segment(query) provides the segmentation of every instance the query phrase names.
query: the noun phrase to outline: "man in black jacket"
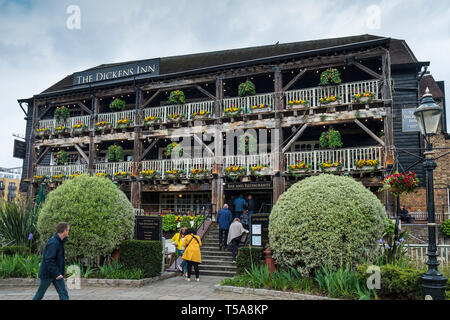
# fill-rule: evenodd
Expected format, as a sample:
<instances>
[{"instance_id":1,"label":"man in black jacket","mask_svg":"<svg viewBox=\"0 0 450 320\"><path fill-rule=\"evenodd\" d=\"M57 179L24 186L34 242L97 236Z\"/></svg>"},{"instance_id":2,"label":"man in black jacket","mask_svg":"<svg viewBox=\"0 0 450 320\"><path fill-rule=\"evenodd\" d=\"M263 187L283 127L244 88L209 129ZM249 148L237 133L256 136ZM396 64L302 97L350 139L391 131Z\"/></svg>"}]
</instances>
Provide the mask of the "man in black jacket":
<instances>
[{"instance_id":1,"label":"man in black jacket","mask_svg":"<svg viewBox=\"0 0 450 320\"><path fill-rule=\"evenodd\" d=\"M47 243L45 247L39 273L40 282L39 287L33 299L34 300L41 300L51 283L54 285L59 296L60 300L69 300L68 292L64 282L65 262L64 242L67 241L67 237L70 229L68 223L62 222L57 225L55 234Z\"/></svg>"}]
</instances>

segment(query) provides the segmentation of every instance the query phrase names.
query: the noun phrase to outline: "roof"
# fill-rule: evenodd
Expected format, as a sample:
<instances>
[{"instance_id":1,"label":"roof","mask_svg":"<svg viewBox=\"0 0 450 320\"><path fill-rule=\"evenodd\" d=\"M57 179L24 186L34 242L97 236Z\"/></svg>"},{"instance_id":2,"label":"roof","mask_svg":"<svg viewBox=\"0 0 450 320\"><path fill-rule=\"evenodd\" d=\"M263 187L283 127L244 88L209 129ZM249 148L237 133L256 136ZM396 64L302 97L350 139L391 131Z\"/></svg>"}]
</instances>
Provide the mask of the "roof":
<instances>
[{"instance_id":1,"label":"roof","mask_svg":"<svg viewBox=\"0 0 450 320\"><path fill-rule=\"evenodd\" d=\"M424 75L421 80L420 83L420 96L424 96L426 88L428 87L434 99L441 100L444 98L444 93L443 93L435 80L432 75Z\"/></svg>"},{"instance_id":2,"label":"roof","mask_svg":"<svg viewBox=\"0 0 450 320\"><path fill-rule=\"evenodd\" d=\"M317 51L322 49L338 47L355 44L363 44L375 40L389 39L388 38L366 34L363 35L335 38L286 43L225 50L160 58L159 72L162 76L174 73L185 72L248 61L269 58L298 53L305 53ZM392 64L409 64L418 62L416 58L404 40L390 39L389 44ZM67 76L44 91L41 94L70 89L73 83L73 74ZM128 61L126 62L103 64L83 71L93 70L126 64L139 61Z\"/></svg>"}]
</instances>

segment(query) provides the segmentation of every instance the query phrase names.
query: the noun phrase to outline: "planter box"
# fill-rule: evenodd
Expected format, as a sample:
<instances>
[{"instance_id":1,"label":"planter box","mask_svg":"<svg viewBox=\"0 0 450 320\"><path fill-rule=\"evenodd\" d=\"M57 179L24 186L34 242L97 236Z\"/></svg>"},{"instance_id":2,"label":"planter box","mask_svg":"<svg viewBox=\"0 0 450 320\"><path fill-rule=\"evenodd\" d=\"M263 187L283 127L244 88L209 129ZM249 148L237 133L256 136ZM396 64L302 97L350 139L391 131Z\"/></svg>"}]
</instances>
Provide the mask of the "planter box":
<instances>
[{"instance_id":1,"label":"planter box","mask_svg":"<svg viewBox=\"0 0 450 320\"><path fill-rule=\"evenodd\" d=\"M211 114L206 114L208 115L199 115L193 116L192 115L191 120L198 120L198 121L210 119L211 118Z\"/></svg>"},{"instance_id":2,"label":"planter box","mask_svg":"<svg viewBox=\"0 0 450 320\"><path fill-rule=\"evenodd\" d=\"M76 128L72 129L72 135L75 136L79 136L83 135L86 131L86 127L81 127L83 128Z\"/></svg>"},{"instance_id":3,"label":"planter box","mask_svg":"<svg viewBox=\"0 0 450 320\"><path fill-rule=\"evenodd\" d=\"M191 174L191 178L195 180L205 180L211 178L211 174L207 173L208 174Z\"/></svg>"},{"instance_id":4,"label":"planter box","mask_svg":"<svg viewBox=\"0 0 450 320\"><path fill-rule=\"evenodd\" d=\"M373 96L371 97L362 97L358 99L354 98L352 99L354 99L354 103L368 103L372 101L374 97Z\"/></svg>"},{"instance_id":5,"label":"planter box","mask_svg":"<svg viewBox=\"0 0 450 320\"><path fill-rule=\"evenodd\" d=\"M231 118L234 117L241 115L242 111L243 110L238 110L240 111L231 112L227 112L223 113L226 114L224 115Z\"/></svg>"},{"instance_id":6,"label":"planter box","mask_svg":"<svg viewBox=\"0 0 450 320\"><path fill-rule=\"evenodd\" d=\"M309 168L307 169L289 169L289 172L294 175L301 174L306 174L310 172L312 170Z\"/></svg>"},{"instance_id":7,"label":"planter box","mask_svg":"<svg viewBox=\"0 0 450 320\"><path fill-rule=\"evenodd\" d=\"M374 166L364 166L362 167L357 167L356 166L357 170L366 171L374 171L378 168Z\"/></svg>"},{"instance_id":8,"label":"planter box","mask_svg":"<svg viewBox=\"0 0 450 320\"><path fill-rule=\"evenodd\" d=\"M289 109L308 109L309 107L309 105L305 104L295 104L289 105L289 104L287 105Z\"/></svg>"},{"instance_id":9,"label":"planter box","mask_svg":"<svg viewBox=\"0 0 450 320\"><path fill-rule=\"evenodd\" d=\"M325 106L323 107L329 106L333 106L342 104L342 100L339 99L333 102L325 103L320 103L322 102L318 103L321 105L319 106Z\"/></svg>"},{"instance_id":10,"label":"planter box","mask_svg":"<svg viewBox=\"0 0 450 320\"><path fill-rule=\"evenodd\" d=\"M184 174L166 174L165 177L167 179L175 180L176 179L180 179L184 177Z\"/></svg>"},{"instance_id":11,"label":"planter box","mask_svg":"<svg viewBox=\"0 0 450 320\"><path fill-rule=\"evenodd\" d=\"M250 109L250 111L252 114L257 113L271 112L271 107L266 107L264 108Z\"/></svg>"},{"instance_id":12,"label":"planter box","mask_svg":"<svg viewBox=\"0 0 450 320\"><path fill-rule=\"evenodd\" d=\"M342 171L342 167L331 167L327 168L320 168L322 173L338 172Z\"/></svg>"}]
</instances>

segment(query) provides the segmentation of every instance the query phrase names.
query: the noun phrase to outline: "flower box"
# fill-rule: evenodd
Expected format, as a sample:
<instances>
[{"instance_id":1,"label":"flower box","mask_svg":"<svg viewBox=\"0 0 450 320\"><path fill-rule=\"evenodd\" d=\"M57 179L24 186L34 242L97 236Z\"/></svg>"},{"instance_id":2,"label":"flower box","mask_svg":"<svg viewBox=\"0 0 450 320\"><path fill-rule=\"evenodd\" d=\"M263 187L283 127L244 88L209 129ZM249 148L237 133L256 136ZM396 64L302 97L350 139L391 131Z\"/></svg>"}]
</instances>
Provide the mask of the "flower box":
<instances>
[{"instance_id":1,"label":"flower box","mask_svg":"<svg viewBox=\"0 0 450 320\"><path fill-rule=\"evenodd\" d=\"M199 180L208 179L210 176L210 171L206 169L193 169L190 171L191 177L191 178L195 180Z\"/></svg>"},{"instance_id":2,"label":"flower box","mask_svg":"<svg viewBox=\"0 0 450 320\"><path fill-rule=\"evenodd\" d=\"M175 179L179 179L183 177L184 177L184 171L179 169L175 169L173 170L167 170L165 173L165 177L166 179L170 179L174 180Z\"/></svg>"},{"instance_id":3,"label":"flower box","mask_svg":"<svg viewBox=\"0 0 450 320\"><path fill-rule=\"evenodd\" d=\"M61 127L56 127L54 131L55 134L57 135L61 135L69 133L69 129L68 128L64 126L59 126Z\"/></svg>"},{"instance_id":4,"label":"flower box","mask_svg":"<svg viewBox=\"0 0 450 320\"><path fill-rule=\"evenodd\" d=\"M295 176L308 173L311 169L310 170L310 165L303 162L297 161L297 163L288 166L288 170L291 174Z\"/></svg>"},{"instance_id":5,"label":"flower box","mask_svg":"<svg viewBox=\"0 0 450 320\"><path fill-rule=\"evenodd\" d=\"M271 106L270 106L266 104L261 104L259 105L255 105L250 108L251 113L269 112L271 111Z\"/></svg>"},{"instance_id":6,"label":"flower box","mask_svg":"<svg viewBox=\"0 0 450 320\"><path fill-rule=\"evenodd\" d=\"M289 108L294 109L305 109L309 108L310 103L308 102L310 101L302 100L289 100L287 104Z\"/></svg>"},{"instance_id":7,"label":"flower box","mask_svg":"<svg viewBox=\"0 0 450 320\"><path fill-rule=\"evenodd\" d=\"M191 115L191 119L194 120L200 120L209 119L211 117L211 113L209 111L205 110L201 110L197 112L195 112Z\"/></svg>"},{"instance_id":8,"label":"flower box","mask_svg":"<svg viewBox=\"0 0 450 320\"><path fill-rule=\"evenodd\" d=\"M103 172L98 172L94 175L97 177L101 177L106 178L109 176L105 173Z\"/></svg>"},{"instance_id":9,"label":"flower box","mask_svg":"<svg viewBox=\"0 0 450 320\"><path fill-rule=\"evenodd\" d=\"M365 93L360 93L353 95L353 101L356 103L366 103L371 102L374 98L374 93L372 92L363 92Z\"/></svg>"},{"instance_id":10,"label":"flower box","mask_svg":"<svg viewBox=\"0 0 450 320\"><path fill-rule=\"evenodd\" d=\"M337 105L342 103L341 97L337 96L329 96L331 97L326 96L328 97L318 99L321 106L330 106Z\"/></svg>"},{"instance_id":11,"label":"flower box","mask_svg":"<svg viewBox=\"0 0 450 320\"><path fill-rule=\"evenodd\" d=\"M74 136L83 135L86 130L86 125L82 123L79 123L72 126L72 135Z\"/></svg>"},{"instance_id":12,"label":"flower box","mask_svg":"<svg viewBox=\"0 0 450 320\"><path fill-rule=\"evenodd\" d=\"M131 124L131 120L128 118L125 118L118 120L116 124L116 128L119 129L125 129L129 128Z\"/></svg>"},{"instance_id":13,"label":"flower box","mask_svg":"<svg viewBox=\"0 0 450 320\"><path fill-rule=\"evenodd\" d=\"M130 174L129 172L116 172L115 174L114 172L113 178L116 180L125 180L129 178Z\"/></svg>"},{"instance_id":14,"label":"flower box","mask_svg":"<svg viewBox=\"0 0 450 320\"><path fill-rule=\"evenodd\" d=\"M375 171L378 167L379 163L378 160L374 160L370 159L368 160L359 160L355 162L355 165L358 170L365 171Z\"/></svg>"},{"instance_id":15,"label":"flower box","mask_svg":"<svg viewBox=\"0 0 450 320\"><path fill-rule=\"evenodd\" d=\"M143 170L145 171L141 171L141 175L142 179L147 180L153 180L160 176L160 173L158 171L154 170Z\"/></svg>"},{"instance_id":16,"label":"flower box","mask_svg":"<svg viewBox=\"0 0 450 320\"><path fill-rule=\"evenodd\" d=\"M185 116L186 115L182 114L175 113L168 116L168 122L173 123L179 123L183 121L185 121Z\"/></svg>"},{"instance_id":17,"label":"flower box","mask_svg":"<svg viewBox=\"0 0 450 320\"><path fill-rule=\"evenodd\" d=\"M39 184L44 182L48 179L47 176L43 175L42 176L36 175L35 177L34 175L33 182Z\"/></svg>"},{"instance_id":18,"label":"flower box","mask_svg":"<svg viewBox=\"0 0 450 320\"><path fill-rule=\"evenodd\" d=\"M149 116L144 119L144 126L150 128L151 128L156 124L161 122L161 121L160 117L156 116Z\"/></svg>"},{"instance_id":19,"label":"flower box","mask_svg":"<svg viewBox=\"0 0 450 320\"><path fill-rule=\"evenodd\" d=\"M109 130L112 129L112 124L108 121L99 121L101 122L97 122L94 127L95 131L101 131L103 134L105 130Z\"/></svg>"},{"instance_id":20,"label":"flower box","mask_svg":"<svg viewBox=\"0 0 450 320\"><path fill-rule=\"evenodd\" d=\"M61 174L56 175L51 177L51 181L54 182L62 182L66 177L65 175L61 173Z\"/></svg>"},{"instance_id":21,"label":"flower box","mask_svg":"<svg viewBox=\"0 0 450 320\"><path fill-rule=\"evenodd\" d=\"M261 177L266 176L270 174L270 168L266 165L257 165L255 164L254 166L250 166L250 171L251 175L257 177Z\"/></svg>"},{"instance_id":22,"label":"flower box","mask_svg":"<svg viewBox=\"0 0 450 320\"><path fill-rule=\"evenodd\" d=\"M226 117L235 117L241 114L242 112L242 108L240 107L230 106L232 107L225 108L224 112Z\"/></svg>"},{"instance_id":23,"label":"flower box","mask_svg":"<svg viewBox=\"0 0 450 320\"><path fill-rule=\"evenodd\" d=\"M234 181L245 175L246 171L242 166L238 165L234 165L227 167L225 170L225 176Z\"/></svg>"},{"instance_id":24,"label":"flower box","mask_svg":"<svg viewBox=\"0 0 450 320\"><path fill-rule=\"evenodd\" d=\"M334 162L332 163L328 161L327 162L321 163L319 165L320 168L322 173L331 172L338 172L342 170L343 164L339 162Z\"/></svg>"},{"instance_id":25,"label":"flower box","mask_svg":"<svg viewBox=\"0 0 450 320\"><path fill-rule=\"evenodd\" d=\"M36 131L35 135L40 138L48 137L50 134L50 130L46 128L38 128L40 129L36 129Z\"/></svg>"}]
</instances>

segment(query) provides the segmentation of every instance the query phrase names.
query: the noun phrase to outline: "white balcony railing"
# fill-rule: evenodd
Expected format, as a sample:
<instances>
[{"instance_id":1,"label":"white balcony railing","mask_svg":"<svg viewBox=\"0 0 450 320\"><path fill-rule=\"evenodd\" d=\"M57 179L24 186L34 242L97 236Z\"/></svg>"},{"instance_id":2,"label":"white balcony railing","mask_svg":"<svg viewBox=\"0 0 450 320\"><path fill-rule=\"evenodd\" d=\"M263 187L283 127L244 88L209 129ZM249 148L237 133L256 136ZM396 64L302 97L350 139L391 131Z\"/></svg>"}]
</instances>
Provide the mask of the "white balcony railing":
<instances>
[{"instance_id":1,"label":"white balcony railing","mask_svg":"<svg viewBox=\"0 0 450 320\"><path fill-rule=\"evenodd\" d=\"M311 165L311 172L320 172L320 164L327 161L334 162L339 161L343 166L343 170L348 171L352 171L357 169L355 163L360 160L378 160L379 163L378 168L384 168L382 149L382 147L366 147L362 148L353 148L330 150L321 150L301 152L289 152L285 154L286 172L288 167L288 166L296 164L298 162L304 162Z\"/></svg>"},{"instance_id":2,"label":"white balcony railing","mask_svg":"<svg viewBox=\"0 0 450 320\"><path fill-rule=\"evenodd\" d=\"M134 126L135 124L136 111L134 110L129 110L127 111L116 112L108 113L104 113L98 114L98 121L106 121L110 122L112 126L116 126L118 121L121 119L130 119L131 121L131 126Z\"/></svg>"},{"instance_id":3,"label":"white balcony railing","mask_svg":"<svg viewBox=\"0 0 450 320\"><path fill-rule=\"evenodd\" d=\"M41 176L45 176L50 177L58 175L62 173L63 174L67 176L71 174L80 173L80 174L89 172L86 164L80 164L78 165L71 165L49 166L37 166L36 169L36 175Z\"/></svg>"},{"instance_id":4,"label":"white balcony railing","mask_svg":"<svg viewBox=\"0 0 450 320\"><path fill-rule=\"evenodd\" d=\"M85 124L87 128L89 128L91 120L89 114L88 116L84 116L72 117L68 118L66 122L64 124L67 128L72 129L72 126L76 124L81 123ZM50 120L43 120L39 121L39 127L42 128L46 128L52 133L54 133L54 129L59 126L60 126L64 125L60 122L56 124L56 120L52 119Z\"/></svg>"},{"instance_id":5,"label":"white balcony railing","mask_svg":"<svg viewBox=\"0 0 450 320\"><path fill-rule=\"evenodd\" d=\"M285 102L296 100L308 100L312 108L320 106L319 99L324 98L331 95L340 96L344 105L352 102L352 98L354 94L368 92L374 92L374 100L380 99L380 93L378 89L380 84L380 80L368 80L370 81L365 81L346 83L336 86L318 87L287 91L285 93Z\"/></svg>"},{"instance_id":6,"label":"white balcony railing","mask_svg":"<svg viewBox=\"0 0 450 320\"><path fill-rule=\"evenodd\" d=\"M171 105L159 107L155 107L149 108L144 109L144 118L150 116L158 116L164 124L167 122L169 116L176 113L184 115L186 120L192 120L192 113L203 111L207 111L210 113L210 117L214 117L214 101L210 100L210 101L182 104L184 105Z\"/></svg>"},{"instance_id":7,"label":"white balcony railing","mask_svg":"<svg viewBox=\"0 0 450 320\"><path fill-rule=\"evenodd\" d=\"M141 162L141 170L155 170L160 173L162 178L165 178L166 174L166 171L179 169L185 171L185 177L190 178L192 169L204 169L212 171L213 162L213 158L200 158L186 159L180 158L182 159L153 160L145 161Z\"/></svg>"},{"instance_id":8,"label":"white balcony railing","mask_svg":"<svg viewBox=\"0 0 450 320\"><path fill-rule=\"evenodd\" d=\"M269 108L265 111L273 111L274 105L274 93L269 93L267 94L263 94L245 97L235 97L223 99L223 108L224 110L231 107L241 107L246 115L252 111L251 107L257 105L266 104Z\"/></svg>"},{"instance_id":9,"label":"white balcony railing","mask_svg":"<svg viewBox=\"0 0 450 320\"><path fill-rule=\"evenodd\" d=\"M97 173L100 172L104 173L108 175L112 176L117 172L127 172L131 174L132 172L133 166L132 168L133 162L107 162L105 163L98 163L95 165L95 169Z\"/></svg>"},{"instance_id":10,"label":"white balcony railing","mask_svg":"<svg viewBox=\"0 0 450 320\"><path fill-rule=\"evenodd\" d=\"M253 155L238 155L226 156L222 157L222 162L224 170L228 167L237 165L241 166L246 170L246 174L250 176L250 167L260 165L267 165L267 167L273 169L271 166L273 162L272 159L272 154L257 154Z\"/></svg>"}]
</instances>

